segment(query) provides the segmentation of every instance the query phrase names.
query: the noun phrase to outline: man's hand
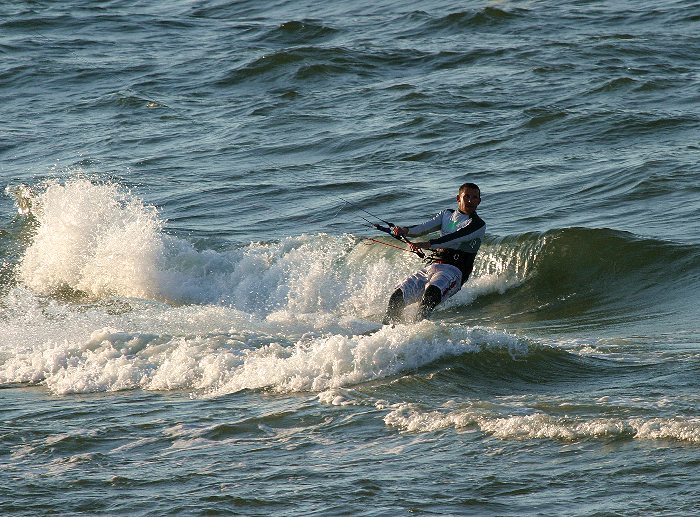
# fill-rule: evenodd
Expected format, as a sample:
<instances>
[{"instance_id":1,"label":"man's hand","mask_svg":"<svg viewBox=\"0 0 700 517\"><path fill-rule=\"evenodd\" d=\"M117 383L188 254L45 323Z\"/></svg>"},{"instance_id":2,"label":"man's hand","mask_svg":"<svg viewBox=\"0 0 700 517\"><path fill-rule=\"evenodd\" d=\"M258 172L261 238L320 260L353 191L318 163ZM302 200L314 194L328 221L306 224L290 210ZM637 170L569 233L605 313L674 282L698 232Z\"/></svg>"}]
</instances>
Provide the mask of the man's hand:
<instances>
[{"instance_id":1,"label":"man's hand","mask_svg":"<svg viewBox=\"0 0 700 517\"><path fill-rule=\"evenodd\" d=\"M396 225L391 228L391 232L393 236L399 237L407 235L408 231L407 228L398 226L399 225Z\"/></svg>"},{"instance_id":2,"label":"man's hand","mask_svg":"<svg viewBox=\"0 0 700 517\"><path fill-rule=\"evenodd\" d=\"M429 241L420 241L418 242L413 242L409 244L411 248L414 252L421 249L430 249L431 245Z\"/></svg>"}]
</instances>

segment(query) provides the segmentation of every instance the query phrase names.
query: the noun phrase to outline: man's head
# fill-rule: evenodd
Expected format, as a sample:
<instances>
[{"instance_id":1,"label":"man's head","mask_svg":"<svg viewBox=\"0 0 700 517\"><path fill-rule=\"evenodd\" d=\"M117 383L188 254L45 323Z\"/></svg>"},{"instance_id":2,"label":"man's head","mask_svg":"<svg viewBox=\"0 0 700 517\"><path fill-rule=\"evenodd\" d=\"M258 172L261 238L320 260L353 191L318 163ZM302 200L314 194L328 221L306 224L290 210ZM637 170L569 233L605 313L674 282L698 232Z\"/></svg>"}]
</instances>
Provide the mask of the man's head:
<instances>
[{"instance_id":1,"label":"man's head","mask_svg":"<svg viewBox=\"0 0 700 517\"><path fill-rule=\"evenodd\" d=\"M460 211L466 214L472 214L478 206L481 200L479 187L473 183L465 183L460 186L457 198L457 204Z\"/></svg>"}]
</instances>

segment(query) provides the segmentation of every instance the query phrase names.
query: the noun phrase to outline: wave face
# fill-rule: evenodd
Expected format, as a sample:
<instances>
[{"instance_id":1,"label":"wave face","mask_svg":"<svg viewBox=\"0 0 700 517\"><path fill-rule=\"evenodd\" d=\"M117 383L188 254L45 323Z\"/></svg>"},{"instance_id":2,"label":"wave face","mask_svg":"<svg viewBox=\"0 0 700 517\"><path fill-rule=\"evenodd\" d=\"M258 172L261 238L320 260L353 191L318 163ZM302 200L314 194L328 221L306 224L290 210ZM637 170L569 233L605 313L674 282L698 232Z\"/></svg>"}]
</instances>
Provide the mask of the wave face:
<instances>
[{"instance_id":1,"label":"wave face","mask_svg":"<svg viewBox=\"0 0 700 517\"><path fill-rule=\"evenodd\" d=\"M680 311L697 291L698 256L696 247L637 238L614 230L573 228L487 239L473 275L460 293L439 308L433 322L375 331L392 287L419 265L414 256L355 235L303 235L270 242L256 242L226 250L198 249L186 240L166 233L158 212L118 185L78 178L64 182L51 181L40 189L13 188L25 225L14 244L25 246L2 287L6 295L4 383L42 382L56 393L134 389L191 389L203 395L230 393L248 389L269 389L282 392L323 391L365 383L426 367L441 370L440 362L451 357L469 357L469 368L482 363L485 369L464 371L458 382L480 378L487 384L500 376L500 369L480 360L494 347L512 357L523 355L531 365L514 364L510 376L547 374L551 352L541 353L546 343L519 338L507 331L486 331L494 322L544 333L576 332L644 325L650 318L659 334L664 320L657 307Z\"/></svg>"},{"instance_id":2,"label":"wave face","mask_svg":"<svg viewBox=\"0 0 700 517\"><path fill-rule=\"evenodd\" d=\"M627 322L637 324L650 320L661 330L667 330L678 317L692 317L697 299L700 260L699 247L636 237L629 233L605 229L567 228L536 234L526 234L498 239L488 245L480 260L476 274L482 277L493 275L509 278L507 284L519 286L497 299L489 299L480 304L493 320L505 318L510 320L541 322L554 326L614 328L615 324Z\"/></svg>"},{"instance_id":3,"label":"wave face","mask_svg":"<svg viewBox=\"0 0 700 517\"><path fill-rule=\"evenodd\" d=\"M52 182L35 195L22 188L16 192L18 209L31 212L31 238L16 268L16 280L37 293L75 292L97 299L113 296L141 298L179 305L193 303L226 305L262 318L282 310L292 314L324 314L334 317L375 317L382 312L387 291L418 265L412 256L350 234L337 236L319 234L285 238L277 242L253 243L227 251L198 249L186 240L165 233L159 212L115 184L93 183L83 178L62 183ZM699 254L697 247L639 238L627 233L605 229L566 228L558 230L488 239L481 251L473 275L464 290L446 304L447 309L475 302L476 315L488 312L495 319L548 322L568 320L573 325L610 325L619 319L642 320L663 310L676 313L697 299Z\"/></svg>"},{"instance_id":4,"label":"wave face","mask_svg":"<svg viewBox=\"0 0 700 517\"><path fill-rule=\"evenodd\" d=\"M0 383L43 383L56 393L148 389L194 390L201 395L224 394L249 389L269 389L283 392L318 391L385 378L478 348L494 340L514 347L518 340L504 332L478 337L459 328L433 335L431 325L385 329L371 336L361 334L376 330L388 291L415 264L403 253L376 243L372 247L357 236L304 235L266 243L253 243L226 251L198 250L186 240L166 234L157 211L115 184L76 179L61 183L53 181L34 192L26 188L13 190L25 215L24 250L3 288L7 319L2 338L5 359Z\"/></svg>"}]
</instances>

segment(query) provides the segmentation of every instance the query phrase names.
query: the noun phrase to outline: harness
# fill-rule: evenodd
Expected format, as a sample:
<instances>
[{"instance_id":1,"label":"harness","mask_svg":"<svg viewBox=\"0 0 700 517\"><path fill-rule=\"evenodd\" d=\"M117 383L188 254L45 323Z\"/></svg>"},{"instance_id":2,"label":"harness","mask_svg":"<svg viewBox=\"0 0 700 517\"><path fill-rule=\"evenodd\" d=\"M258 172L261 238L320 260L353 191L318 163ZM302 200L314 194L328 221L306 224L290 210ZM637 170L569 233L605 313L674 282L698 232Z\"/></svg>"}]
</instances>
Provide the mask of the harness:
<instances>
[{"instance_id":1,"label":"harness","mask_svg":"<svg viewBox=\"0 0 700 517\"><path fill-rule=\"evenodd\" d=\"M426 264L448 264L457 267L462 274L462 284L464 284L470 275L474 265L476 254L464 252L448 248L440 248L442 249L435 250L428 256L423 259Z\"/></svg>"},{"instance_id":2,"label":"harness","mask_svg":"<svg viewBox=\"0 0 700 517\"><path fill-rule=\"evenodd\" d=\"M476 254L448 248L441 248L436 250L432 250L426 255L421 249L404 251L411 251L419 256L425 264L429 265L436 264L446 264L454 266L460 270L463 285L469 277L473 269ZM410 245L412 243L404 236L399 237L394 235L391 231L392 223L389 227L373 224L375 228L390 235L396 239L406 243ZM386 242L381 244L389 245Z\"/></svg>"}]
</instances>

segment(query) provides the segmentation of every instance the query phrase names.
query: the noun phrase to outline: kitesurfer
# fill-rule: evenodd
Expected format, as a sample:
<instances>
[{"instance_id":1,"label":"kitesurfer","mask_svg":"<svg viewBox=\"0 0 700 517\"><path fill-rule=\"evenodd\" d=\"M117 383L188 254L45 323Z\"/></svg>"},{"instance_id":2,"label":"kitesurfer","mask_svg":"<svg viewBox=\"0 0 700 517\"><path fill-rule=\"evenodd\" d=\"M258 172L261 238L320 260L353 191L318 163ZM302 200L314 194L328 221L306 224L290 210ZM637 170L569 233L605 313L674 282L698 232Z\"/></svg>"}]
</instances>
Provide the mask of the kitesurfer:
<instances>
[{"instance_id":1,"label":"kitesurfer","mask_svg":"<svg viewBox=\"0 0 700 517\"><path fill-rule=\"evenodd\" d=\"M485 222L477 215L476 210L481 200L479 187L473 183L465 183L459 187L457 198L457 210L449 209L443 210L422 224L407 227L393 226L390 232L396 237L405 237L420 236L439 231L439 237L423 241L410 241L411 248L416 252L422 249L434 251L428 260L429 264L404 280L390 297L383 324L392 324L400 321L404 308L412 303L420 302L417 321L427 318L438 304L458 292L471 274L475 258L485 233Z\"/></svg>"}]
</instances>

